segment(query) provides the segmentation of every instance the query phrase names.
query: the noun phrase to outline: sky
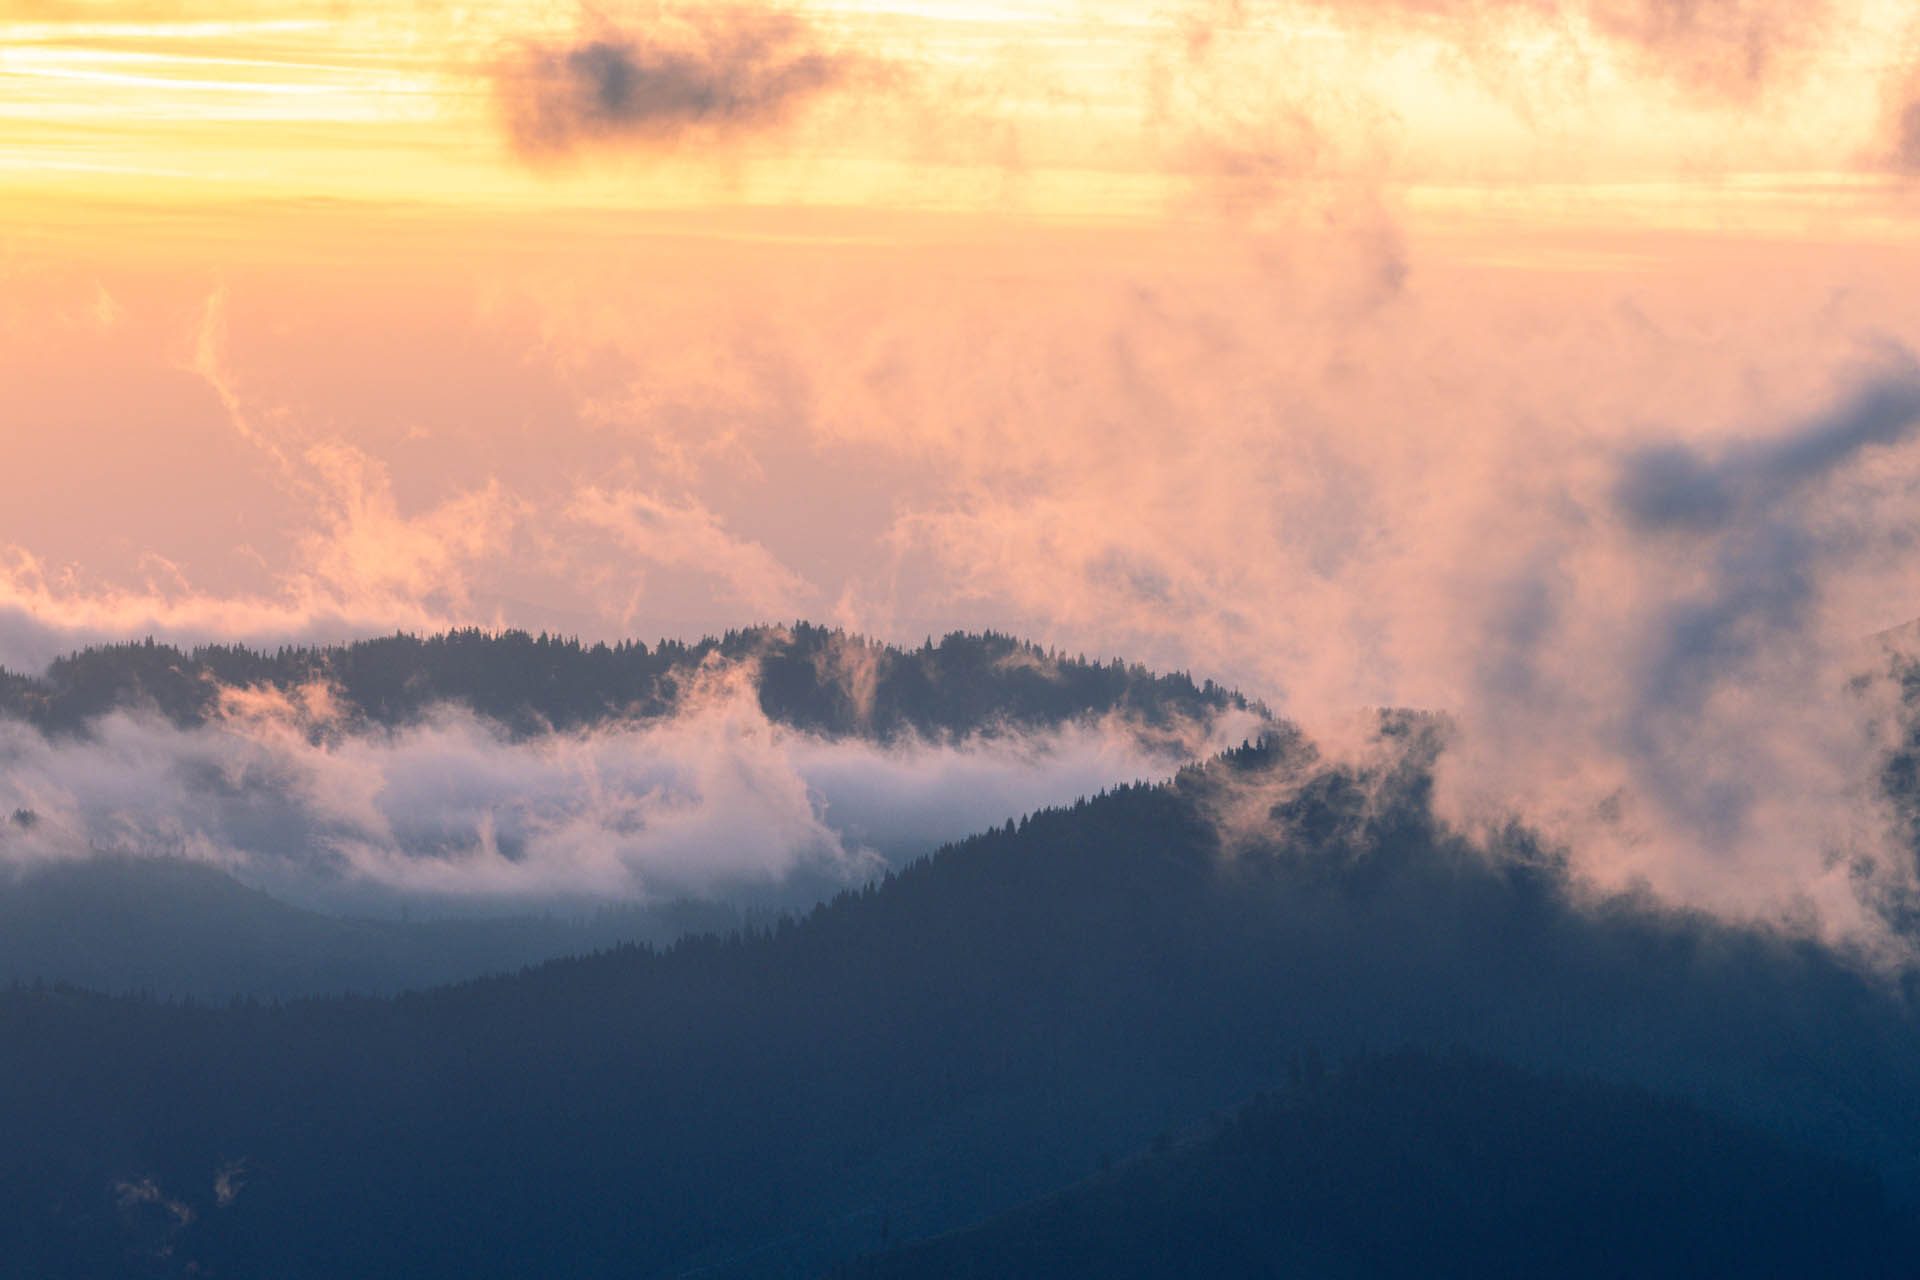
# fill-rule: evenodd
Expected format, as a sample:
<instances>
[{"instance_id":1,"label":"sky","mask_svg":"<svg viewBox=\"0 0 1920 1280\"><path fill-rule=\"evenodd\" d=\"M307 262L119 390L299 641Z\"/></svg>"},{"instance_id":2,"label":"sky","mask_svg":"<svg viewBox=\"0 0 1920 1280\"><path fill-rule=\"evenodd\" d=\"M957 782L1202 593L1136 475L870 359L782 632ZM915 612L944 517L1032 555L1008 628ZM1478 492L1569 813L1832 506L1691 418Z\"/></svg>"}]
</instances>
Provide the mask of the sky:
<instances>
[{"instance_id":1,"label":"sky","mask_svg":"<svg viewBox=\"0 0 1920 1280\"><path fill-rule=\"evenodd\" d=\"M1884 712L1838 693L1879 632L1920 616L1915 540L1920 263L1920 10L1899 0L1298 0L1286 3L611 5L0 0L0 664L28 670L81 643L138 636L269 644L471 624L646 639L805 617L900 642L975 627L1229 681L1327 733L1381 704L1447 710L1464 728L1445 796L1462 821L1520 810L1596 850L1596 866L1692 897L1841 902L1849 849L1878 847L1856 792Z\"/></svg>"}]
</instances>

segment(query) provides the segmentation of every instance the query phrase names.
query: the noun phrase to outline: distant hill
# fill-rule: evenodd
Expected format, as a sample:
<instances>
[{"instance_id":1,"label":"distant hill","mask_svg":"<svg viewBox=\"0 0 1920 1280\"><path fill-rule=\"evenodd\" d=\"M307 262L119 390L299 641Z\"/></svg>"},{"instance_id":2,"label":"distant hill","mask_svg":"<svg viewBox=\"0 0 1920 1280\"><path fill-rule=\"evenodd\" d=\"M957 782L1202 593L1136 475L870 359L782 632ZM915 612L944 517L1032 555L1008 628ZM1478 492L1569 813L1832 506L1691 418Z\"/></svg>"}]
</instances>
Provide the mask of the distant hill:
<instances>
[{"instance_id":1,"label":"distant hill","mask_svg":"<svg viewBox=\"0 0 1920 1280\"><path fill-rule=\"evenodd\" d=\"M650 907L608 907L572 918L517 916L401 922L334 917L287 905L207 864L168 857L103 857L49 865L22 877L0 877L0 982L57 981L106 992L146 992L162 997L193 996L222 1002L235 997L265 999L341 993L383 994L453 982L627 943L667 944L688 933L733 931L742 927L741 912L719 903L672 902Z\"/></svg>"},{"instance_id":2,"label":"distant hill","mask_svg":"<svg viewBox=\"0 0 1920 1280\"><path fill-rule=\"evenodd\" d=\"M1251 704L1216 684L1052 653L1002 635L951 635L916 649L894 649L839 630L798 626L744 629L694 643L595 645L521 631L463 631L269 652L220 645L185 651L150 642L98 647L60 658L39 676L0 671L0 715L53 737L86 737L108 712L149 712L187 730L217 719L224 689L277 689L289 695L323 684L329 711L310 731L321 751L349 736L417 722L445 703L469 708L523 741L551 733L672 717L689 687L716 666L747 675L766 715L798 730L889 745L907 737L937 741L1036 730L1122 714L1146 747L1178 747L1166 770L1185 758L1194 726ZM846 880L806 864L763 886L749 877L711 889L714 900L614 907L551 903L564 915L451 920L477 907L454 896L425 906L443 919L404 926L370 893L307 903L382 914L385 919L338 919L273 900L209 866L146 856L135 838L118 857L84 858L84 831L55 859L13 852L39 816L0 810L0 981L45 981L218 1000L397 990L455 981L629 942L664 944L689 932L737 930L744 915L811 906ZM201 762L187 762L179 777L210 792L204 812L213 838L262 857L241 876L293 897L315 884L270 874L309 851L299 803L283 800L290 783L269 767L249 773L244 797ZM835 819L852 820L848 839L893 860L910 859L965 828L945 813L938 835L915 830L910 807L895 821L885 792L835 806ZM481 780L513 807L513 770ZM138 834L147 815L134 811L126 825ZM232 832L220 826L226 803L235 817ZM90 815L111 835L114 815Z\"/></svg>"},{"instance_id":3,"label":"distant hill","mask_svg":"<svg viewBox=\"0 0 1920 1280\"><path fill-rule=\"evenodd\" d=\"M1826 1154L1869 1164L1903 1197L1920 1193L1920 1036L1906 988L1807 941L1622 899L1594 904L1571 883L1562 858L1515 832L1486 848L1440 826L1429 807L1434 725L1400 715L1382 720L1380 764L1337 767L1285 735L1184 772L1169 785L1123 789L989 832L773 930L616 951L423 994L215 1008L24 987L0 994L0 1250L26 1274L358 1276L804 1276L1015 1209L1094 1174L1109 1159L1273 1086L1309 1048L1336 1060L1366 1045L1460 1045L1537 1069L1589 1074L1673 1092ZM1700 1122L1680 1112L1666 1141L1685 1151ZM1642 1166L1666 1158L1657 1144L1624 1149ZM1516 1084L1521 1116L1543 1095ZM1412 1127L1415 1151L1436 1140Z\"/></svg>"},{"instance_id":4,"label":"distant hill","mask_svg":"<svg viewBox=\"0 0 1920 1280\"><path fill-rule=\"evenodd\" d=\"M285 648L269 653L236 646L208 646L186 651L151 642L93 647L54 661L42 676L0 671L0 714L28 720L46 732L71 732L115 708L152 707L181 727L203 723L216 709L220 685L294 689L323 680L351 720L380 725L406 724L439 703L457 702L523 735L576 728L615 718L650 718L671 712L681 687L707 662L755 663L761 707L776 722L827 735L861 735L885 740L909 733L932 737L1054 724L1122 711L1150 730L1249 706L1240 694L1180 673L1157 675L1140 666L1059 655L1004 635L954 633L916 649L898 648L801 622L791 627L754 627L695 642L588 644L556 636L463 630L423 637L402 634L336 646Z\"/></svg>"},{"instance_id":5,"label":"distant hill","mask_svg":"<svg viewBox=\"0 0 1920 1280\"><path fill-rule=\"evenodd\" d=\"M1190 1133L1161 1137L1137 1158L978 1226L837 1267L835 1280L1214 1280L1221 1277L1488 1277L1911 1276L1920 1271L1920 1231L1867 1170L1803 1151L1685 1104L1637 1090L1543 1078L1473 1054L1406 1051L1357 1057L1327 1076L1294 1067L1292 1083Z\"/></svg>"}]
</instances>

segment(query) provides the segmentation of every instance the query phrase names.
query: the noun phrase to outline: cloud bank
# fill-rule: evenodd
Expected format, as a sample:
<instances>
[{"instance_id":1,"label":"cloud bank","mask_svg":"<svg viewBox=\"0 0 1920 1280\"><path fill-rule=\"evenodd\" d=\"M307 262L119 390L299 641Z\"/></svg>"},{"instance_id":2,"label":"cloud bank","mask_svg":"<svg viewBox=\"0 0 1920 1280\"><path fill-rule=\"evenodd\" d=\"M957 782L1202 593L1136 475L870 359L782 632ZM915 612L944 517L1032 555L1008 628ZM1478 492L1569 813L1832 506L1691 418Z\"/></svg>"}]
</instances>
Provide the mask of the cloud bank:
<instances>
[{"instance_id":1,"label":"cloud bank","mask_svg":"<svg viewBox=\"0 0 1920 1280\"><path fill-rule=\"evenodd\" d=\"M0 862L17 870L100 851L134 855L166 853L206 860L296 902L385 913L402 901L451 910L504 910L701 897L800 905L989 825L1122 782L1167 775L1182 762L1254 732L1250 714L1147 736L1114 717L1035 735L995 734L948 742L829 740L771 723L760 709L751 663L711 664L690 683L671 718L518 738L463 708L447 704L418 724L388 731L348 732L323 685L290 696L261 690L224 689L217 718L187 731L135 710L110 713L82 736L49 739L19 722L0 723L0 813L27 814L0 831Z\"/></svg>"}]
</instances>

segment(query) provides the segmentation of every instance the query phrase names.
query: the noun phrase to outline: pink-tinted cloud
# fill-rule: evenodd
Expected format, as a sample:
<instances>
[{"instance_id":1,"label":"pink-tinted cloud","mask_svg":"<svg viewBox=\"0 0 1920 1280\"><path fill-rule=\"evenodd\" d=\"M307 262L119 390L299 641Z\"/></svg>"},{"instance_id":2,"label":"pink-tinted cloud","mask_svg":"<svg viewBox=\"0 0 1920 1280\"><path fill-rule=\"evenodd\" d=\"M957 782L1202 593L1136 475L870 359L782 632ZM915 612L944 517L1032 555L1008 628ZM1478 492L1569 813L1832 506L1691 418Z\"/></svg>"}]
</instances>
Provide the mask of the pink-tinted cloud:
<instances>
[{"instance_id":1,"label":"pink-tinted cloud","mask_svg":"<svg viewBox=\"0 0 1920 1280\"><path fill-rule=\"evenodd\" d=\"M334 442L312 447L301 461L302 491L320 504L309 530L298 537L293 557L267 593L237 594L197 587L173 574L153 574L140 586L91 583L76 571L49 565L24 547L12 546L0 560L0 665L32 669L77 646L147 634L188 644L218 637L262 644L336 639L397 629L432 630L476 620L468 573L509 544L523 513L522 505L496 485L455 496L421 513L401 513L385 469L349 444Z\"/></svg>"},{"instance_id":2,"label":"pink-tinted cloud","mask_svg":"<svg viewBox=\"0 0 1920 1280\"><path fill-rule=\"evenodd\" d=\"M623 620L632 616L645 592L638 565L695 569L714 580L724 594L753 619L797 619L818 594L806 581L780 563L764 546L731 535L716 515L690 496L675 503L635 489L606 490L590 485L580 488L564 510L567 518L607 534L636 563L627 572L632 584Z\"/></svg>"}]
</instances>

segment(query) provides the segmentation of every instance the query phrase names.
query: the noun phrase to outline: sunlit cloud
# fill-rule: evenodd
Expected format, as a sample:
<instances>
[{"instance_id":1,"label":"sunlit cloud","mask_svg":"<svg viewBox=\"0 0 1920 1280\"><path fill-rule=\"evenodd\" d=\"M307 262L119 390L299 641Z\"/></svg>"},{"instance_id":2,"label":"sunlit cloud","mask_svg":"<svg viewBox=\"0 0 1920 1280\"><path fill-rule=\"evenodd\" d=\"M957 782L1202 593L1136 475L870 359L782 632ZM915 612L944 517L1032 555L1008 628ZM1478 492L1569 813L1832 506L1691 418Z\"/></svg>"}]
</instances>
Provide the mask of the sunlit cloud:
<instances>
[{"instance_id":1,"label":"sunlit cloud","mask_svg":"<svg viewBox=\"0 0 1920 1280\"><path fill-rule=\"evenodd\" d=\"M731 535L713 513L691 498L676 504L636 490L606 491L589 485L580 490L567 507L566 516L610 535L624 552L643 565L693 569L715 579L724 593L755 618L797 618L818 593L760 545ZM645 588L634 573L633 593L621 620L631 620Z\"/></svg>"}]
</instances>

